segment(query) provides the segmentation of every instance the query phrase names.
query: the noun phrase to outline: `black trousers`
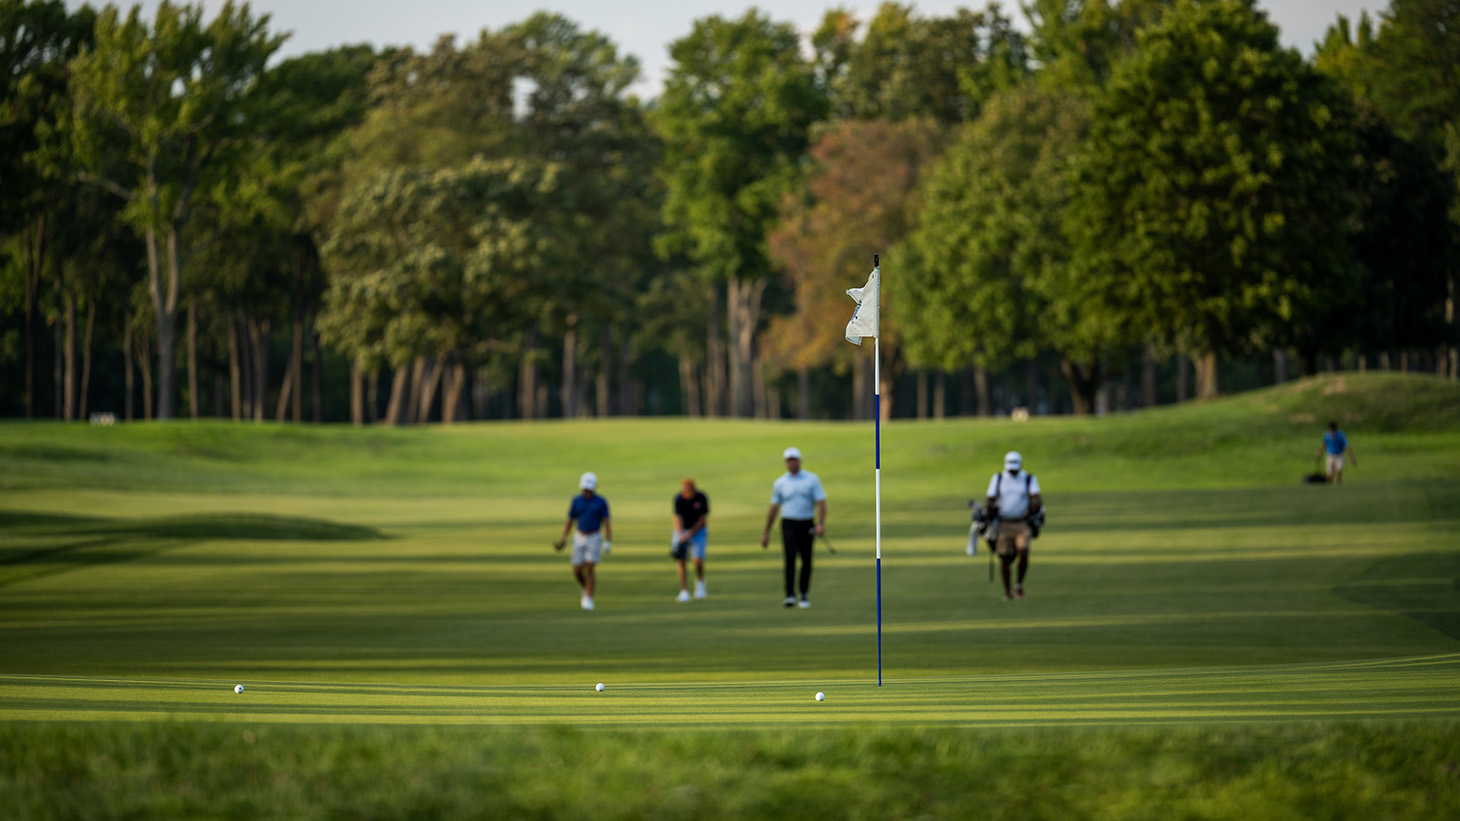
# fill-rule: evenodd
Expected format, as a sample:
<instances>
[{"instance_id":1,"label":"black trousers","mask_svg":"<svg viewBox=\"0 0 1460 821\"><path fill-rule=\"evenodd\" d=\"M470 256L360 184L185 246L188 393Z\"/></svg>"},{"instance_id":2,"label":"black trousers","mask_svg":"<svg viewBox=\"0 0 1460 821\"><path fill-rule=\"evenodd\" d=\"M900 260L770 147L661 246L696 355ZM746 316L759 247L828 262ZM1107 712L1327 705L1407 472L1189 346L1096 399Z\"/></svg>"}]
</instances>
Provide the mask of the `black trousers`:
<instances>
[{"instance_id":1,"label":"black trousers","mask_svg":"<svg viewBox=\"0 0 1460 821\"><path fill-rule=\"evenodd\" d=\"M801 563L799 582L800 593L802 597L808 596L812 569L812 562L814 542L814 521L810 519L781 519L781 529L783 542L785 595L792 598L795 594L796 562L799 556Z\"/></svg>"}]
</instances>

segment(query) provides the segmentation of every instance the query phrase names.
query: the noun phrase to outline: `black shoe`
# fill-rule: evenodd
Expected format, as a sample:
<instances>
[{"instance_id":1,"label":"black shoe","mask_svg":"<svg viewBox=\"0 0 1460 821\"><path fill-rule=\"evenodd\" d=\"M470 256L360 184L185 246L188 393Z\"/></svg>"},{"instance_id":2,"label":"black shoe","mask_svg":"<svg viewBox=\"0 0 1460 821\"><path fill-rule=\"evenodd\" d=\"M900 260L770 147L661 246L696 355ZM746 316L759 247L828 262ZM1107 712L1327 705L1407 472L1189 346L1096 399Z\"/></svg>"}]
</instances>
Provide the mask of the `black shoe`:
<instances>
[{"instance_id":1,"label":"black shoe","mask_svg":"<svg viewBox=\"0 0 1460 821\"><path fill-rule=\"evenodd\" d=\"M796 605L796 598L793 596L787 596L784 601L784 606L788 608L795 607Z\"/></svg>"}]
</instances>

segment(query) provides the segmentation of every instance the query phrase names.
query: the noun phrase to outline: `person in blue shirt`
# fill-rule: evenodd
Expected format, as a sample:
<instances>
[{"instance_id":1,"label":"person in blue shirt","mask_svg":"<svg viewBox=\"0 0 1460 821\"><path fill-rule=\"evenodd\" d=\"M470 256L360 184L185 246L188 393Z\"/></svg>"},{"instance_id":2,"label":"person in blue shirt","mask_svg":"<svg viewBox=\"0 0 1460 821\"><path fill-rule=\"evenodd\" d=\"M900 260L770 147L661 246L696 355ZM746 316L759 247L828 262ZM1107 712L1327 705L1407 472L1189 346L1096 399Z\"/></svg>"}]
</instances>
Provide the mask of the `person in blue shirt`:
<instances>
[{"instance_id":1,"label":"person in blue shirt","mask_svg":"<svg viewBox=\"0 0 1460 821\"><path fill-rule=\"evenodd\" d=\"M824 534L826 514L826 494L817 475L801 469L801 453L796 447L789 447L782 453L787 472L775 480L766 522L761 541L762 550L767 548L771 528L780 512L784 560L784 607L808 608L814 538ZM800 597L798 602L794 585L796 579L796 562L799 556L801 563L799 582Z\"/></svg>"},{"instance_id":2,"label":"person in blue shirt","mask_svg":"<svg viewBox=\"0 0 1460 821\"><path fill-rule=\"evenodd\" d=\"M604 555L611 551L611 526L608 502L596 493L598 481L595 473L589 472L581 476L579 486L581 493L572 500L561 538L554 544L555 550L562 550L569 534L573 529L572 569L581 589L580 606L585 611L593 611L596 586L596 566ZM575 521L578 528L572 529Z\"/></svg>"},{"instance_id":3,"label":"person in blue shirt","mask_svg":"<svg viewBox=\"0 0 1460 821\"><path fill-rule=\"evenodd\" d=\"M1327 484L1341 484L1346 455L1351 459L1353 466L1357 467L1357 459L1343 431L1338 428L1336 421L1330 421L1328 428L1323 437L1323 443L1318 452L1318 458L1323 458L1326 454L1326 468Z\"/></svg>"}]
</instances>

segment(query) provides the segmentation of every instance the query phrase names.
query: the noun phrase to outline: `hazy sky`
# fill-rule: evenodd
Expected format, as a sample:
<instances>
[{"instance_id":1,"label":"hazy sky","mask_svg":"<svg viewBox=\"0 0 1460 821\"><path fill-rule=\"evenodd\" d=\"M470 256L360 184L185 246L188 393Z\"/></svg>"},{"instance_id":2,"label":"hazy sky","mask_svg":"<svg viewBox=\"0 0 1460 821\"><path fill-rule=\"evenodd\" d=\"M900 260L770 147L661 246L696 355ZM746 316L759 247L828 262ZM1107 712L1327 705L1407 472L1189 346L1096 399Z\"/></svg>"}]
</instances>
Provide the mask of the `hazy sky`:
<instances>
[{"instance_id":1,"label":"hazy sky","mask_svg":"<svg viewBox=\"0 0 1460 821\"><path fill-rule=\"evenodd\" d=\"M736 18L752 5L771 10L772 19L793 22L805 32L815 28L827 8L843 5L861 20L870 16L880 3L876 0L782 0L757 3L729 0L640 0L636 3L616 3L597 0L306 0L253 0L250 4L255 13L269 13L274 30L293 32L280 55L289 56L349 43L429 47L442 33L454 33L462 40L472 39L484 27L495 29L523 19L538 10L558 11L583 26L607 34L622 50L638 57L645 73L639 91L649 97L658 93L668 62L667 45L690 31L694 20L714 14ZM1355 19L1366 8L1373 16L1388 6L1378 0L1259 0L1281 31L1283 42L1309 55L1315 42L1340 13ZM944 15L959 7L985 8L985 0L922 0L913 4L922 16ZM1003 3L1005 13L1022 22L1017 0ZM222 5L222 0L203 0L210 13ZM140 4L149 15L156 0L146 0ZM132 4L124 1L115 4L126 9Z\"/></svg>"}]
</instances>

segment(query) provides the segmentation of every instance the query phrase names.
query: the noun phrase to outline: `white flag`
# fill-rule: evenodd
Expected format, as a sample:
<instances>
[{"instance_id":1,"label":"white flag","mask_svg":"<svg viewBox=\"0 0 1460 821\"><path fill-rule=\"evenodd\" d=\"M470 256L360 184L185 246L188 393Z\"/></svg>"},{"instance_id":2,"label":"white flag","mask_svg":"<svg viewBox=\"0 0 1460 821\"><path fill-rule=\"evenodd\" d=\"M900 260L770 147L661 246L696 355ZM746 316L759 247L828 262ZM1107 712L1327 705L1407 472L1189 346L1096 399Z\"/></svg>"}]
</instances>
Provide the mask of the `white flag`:
<instances>
[{"instance_id":1,"label":"white flag","mask_svg":"<svg viewBox=\"0 0 1460 821\"><path fill-rule=\"evenodd\" d=\"M846 328L846 340L860 346L862 337L877 337L879 333L879 302L880 266L873 269L865 287L849 289L845 292L856 301L857 305L852 318Z\"/></svg>"}]
</instances>

